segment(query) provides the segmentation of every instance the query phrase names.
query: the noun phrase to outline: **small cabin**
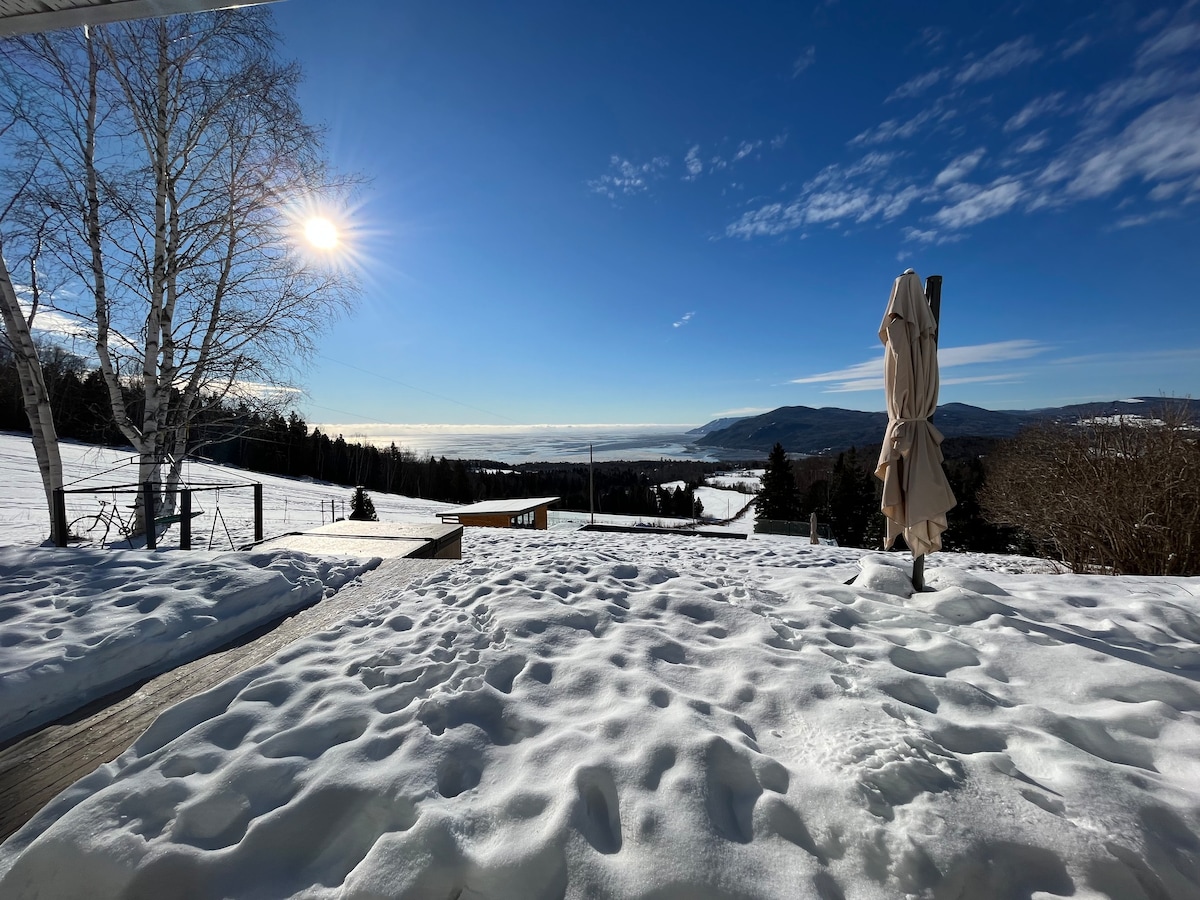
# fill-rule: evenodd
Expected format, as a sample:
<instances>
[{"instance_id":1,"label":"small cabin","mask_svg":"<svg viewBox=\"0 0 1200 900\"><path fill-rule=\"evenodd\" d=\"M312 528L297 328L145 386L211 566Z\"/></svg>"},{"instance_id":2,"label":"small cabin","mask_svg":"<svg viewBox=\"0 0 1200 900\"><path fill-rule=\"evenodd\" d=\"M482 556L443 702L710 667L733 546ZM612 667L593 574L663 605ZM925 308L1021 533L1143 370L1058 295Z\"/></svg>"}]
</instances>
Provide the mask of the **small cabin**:
<instances>
[{"instance_id":1,"label":"small cabin","mask_svg":"<svg viewBox=\"0 0 1200 900\"><path fill-rule=\"evenodd\" d=\"M456 524L467 526L510 528L523 528L543 530L548 529L548 509L550 505L559 501L559 497L540 497L484 501L438 513L437 514L444 524Z\"/></svg>"}]
</instances>

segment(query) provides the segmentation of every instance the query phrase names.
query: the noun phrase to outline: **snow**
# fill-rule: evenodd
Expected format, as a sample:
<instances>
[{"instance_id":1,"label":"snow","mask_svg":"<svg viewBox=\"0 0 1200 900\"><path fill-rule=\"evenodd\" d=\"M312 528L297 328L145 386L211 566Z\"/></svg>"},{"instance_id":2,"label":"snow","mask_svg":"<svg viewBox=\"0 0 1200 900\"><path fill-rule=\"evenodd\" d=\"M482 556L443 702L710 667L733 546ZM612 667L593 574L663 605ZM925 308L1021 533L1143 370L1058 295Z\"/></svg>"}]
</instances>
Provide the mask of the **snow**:
<instances>
[{"instance_id":1,"label":"snow","mask_svg":"<svg viewBox=\"0 0 1200 900\"><path fill-rule=\"evenodd\" d=\"M380 562L320 559L299 553L273 552L188 554L121 550L0 547L0 742L45 723L144 676L157 674L212 650L260 624L309 605Z\"/></svg>"},{"instance_id":2,"label":"snow","mask_svg":"<svg viewBox=\"0 0 1200 900\"><path fill-rule=\"evenodd\" d=\"M334 501L338 518L346 516L354 489L311 480L286 478L191 462L185 467L185 480L193 485L255 481L263 483L265 537L305 529L331 521L330 502ZM49 534L48 514L29 436L0 432L0 495L0 546L44 538ZM61 444L65 483L74 488L95 487L96 494L67 494L67 521L99 511L99 500L132 503L131 496L104 492L103 486L136 482L133 452L66 442ZM197 493L193 502L205 512L192 521L193 548L205 549L211 536L214 550L246 545L253 540L253 494L248 488ZM381 520L435 524L434 513L452 508L452 504L380 493L369 492ZM177 546L179 528L173 525L158 546ZM124 545L114 531L109 541Z\"/></svg>"},{"instance_id":3,"label":"snow","mask_svg":"<svg viewBox=\"0 0 1200 900\"><path fill-rule=\"evenodd\" d=\"M1196 898L1200 892L1200 579L1060 575L1042 560L941 552L927 561L928 592L912 594L907 555L870 553L768 534L732 541L678 536L466 529L461 562L397 592L362 581L367 607L329 631L291 645L272 659L168 710L122 756L75 783L0 848L0 896L7 898L177 896L184 888L196 897L779 898ZM160 553L200 565L235 555ZM376 505L412 509L405 500L373 495ZM26 577L44 568L31 557Z\"/></svg>"}]
</instances>

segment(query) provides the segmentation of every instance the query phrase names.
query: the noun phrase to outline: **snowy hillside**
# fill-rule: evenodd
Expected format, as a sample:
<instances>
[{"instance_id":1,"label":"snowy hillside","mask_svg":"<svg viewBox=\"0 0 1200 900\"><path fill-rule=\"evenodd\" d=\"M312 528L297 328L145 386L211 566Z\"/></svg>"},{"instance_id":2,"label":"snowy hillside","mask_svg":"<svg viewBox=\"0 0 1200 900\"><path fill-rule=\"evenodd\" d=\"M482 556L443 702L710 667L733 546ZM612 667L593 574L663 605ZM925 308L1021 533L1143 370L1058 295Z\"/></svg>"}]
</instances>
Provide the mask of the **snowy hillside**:
<instances>
[{"instance_id":1,"label":"snowy hillside","mask_svg":"<svg viewBox=\"0 0 1200 900\"><path fill-rule=\"evenodd\" d=\"M0 848L0 897L104 897L703 898L1166 898L1195 900L1200 888L1200 579L1062 576L1037 559L938 553L928 560L929 592L912 596L903 555L881 555L762 534L735 541L674 536L468 529L461 562L396 594L371 593L369 573L360 590L374 602L336 628L287 648L271 661L167 711L122 757L78 782Z\"/></svg>"},{"instance_id":2,"label":"snowy hillside","mask_svg":"<svg viewBox=\"0 0 1200 900\"><path fill-rule=\"evenodd\" d=\"M348 513L352 490L342 486L260 474L220 466L190 463L185 466L185 480L197 487L207 484L261 482L264 487L264 534L269 536L330 522L332 501L338 518ZM29 436L0 432L0 517L0 545L26 542L50 534L46 506ZM101 501L128 506L133 496L106 491L104 487L137 481L132 452L72 443L61 444L65 482L71 490L88 488L95 492L67 494L68 521L99 511ZM204 511L193 522L193 548L204 548L211 537L213 549L229 549L231 542L239 547L253 540L253 499L248 488L195 494L196 507ZM385 494L371 494L378 514L383 520L435 523L434 512L449 508L449 504ZM177 543L178 527L172 527L163 541L165 547ZM109 542L121 543L114 529Z\"/></svg>"}]
</instances>

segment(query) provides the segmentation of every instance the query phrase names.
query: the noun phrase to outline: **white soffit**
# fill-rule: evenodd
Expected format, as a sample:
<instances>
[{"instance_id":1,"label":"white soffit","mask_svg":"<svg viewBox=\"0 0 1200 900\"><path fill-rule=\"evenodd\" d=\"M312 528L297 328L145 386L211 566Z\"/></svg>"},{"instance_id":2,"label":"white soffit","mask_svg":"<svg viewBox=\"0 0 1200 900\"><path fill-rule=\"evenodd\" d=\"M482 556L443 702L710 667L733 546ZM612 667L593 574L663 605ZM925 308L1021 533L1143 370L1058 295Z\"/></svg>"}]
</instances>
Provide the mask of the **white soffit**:
<instances>
[{"instance_id":1,"label":"white soffit","mask_svg":"<svg viewBox=\"0 0 1200 900\"><path fill-rule=\"evenodd\" d=\"M90 25L96 25L141 18L157 17L253 5L276 0L0 0L0 37Z\"/></svg>"}]
</instances>

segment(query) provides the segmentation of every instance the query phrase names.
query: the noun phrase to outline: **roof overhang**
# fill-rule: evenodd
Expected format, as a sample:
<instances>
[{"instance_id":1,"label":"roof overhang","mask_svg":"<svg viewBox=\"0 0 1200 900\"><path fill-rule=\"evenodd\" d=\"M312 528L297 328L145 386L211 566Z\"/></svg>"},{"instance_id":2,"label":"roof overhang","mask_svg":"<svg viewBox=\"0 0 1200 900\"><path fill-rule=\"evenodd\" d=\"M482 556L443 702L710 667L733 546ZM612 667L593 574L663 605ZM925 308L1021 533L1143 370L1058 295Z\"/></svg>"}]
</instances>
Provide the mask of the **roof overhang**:
<instances>
[{"instance_id":1,"label":"roof overhang","mask_svg":"<svg viewBox=\"0 0 1200 900\"><path fill-rule=\"evenodd\" d=\"M0 37L90 25L98 25L134 19L166 16L254 5L277 0L0 0Z\"/></svg>"},{"instance_id":2,"label":"roof overhang","mask_svg":"<svg viewBox=\"0 0 1200 900\"><path fill-rule=\"evenodd\" d=\"M441 518L462 516L466 517L506 515L515 516L534 511L539 507L548 506L559 501L560 497L541 497L539 498L517 498L513 499L481 501L473 504L439 512L436 514Z\"/></svg>"}]
</instances>

